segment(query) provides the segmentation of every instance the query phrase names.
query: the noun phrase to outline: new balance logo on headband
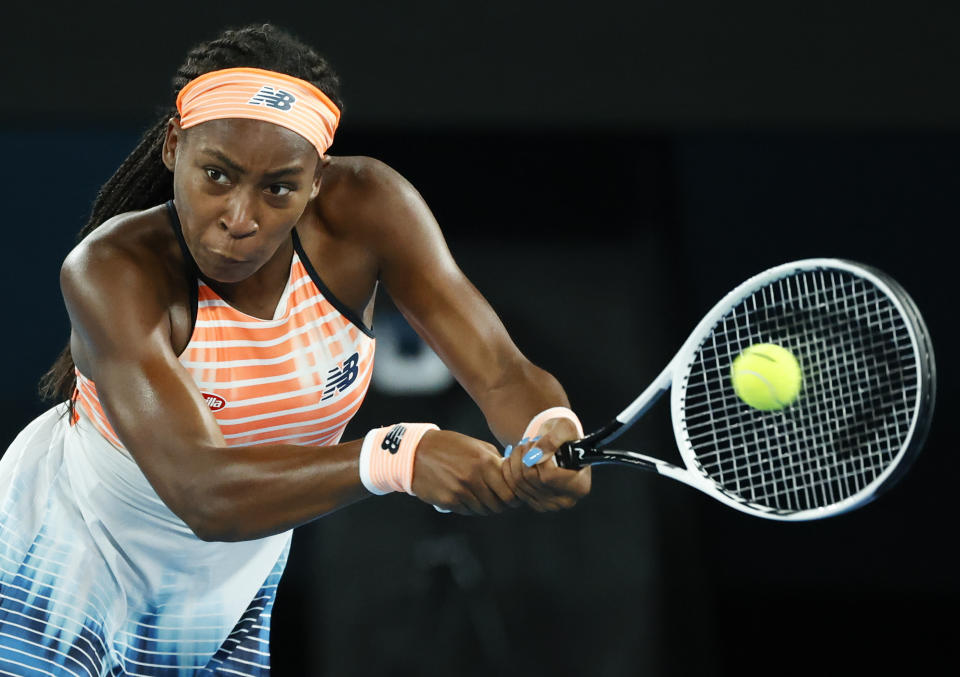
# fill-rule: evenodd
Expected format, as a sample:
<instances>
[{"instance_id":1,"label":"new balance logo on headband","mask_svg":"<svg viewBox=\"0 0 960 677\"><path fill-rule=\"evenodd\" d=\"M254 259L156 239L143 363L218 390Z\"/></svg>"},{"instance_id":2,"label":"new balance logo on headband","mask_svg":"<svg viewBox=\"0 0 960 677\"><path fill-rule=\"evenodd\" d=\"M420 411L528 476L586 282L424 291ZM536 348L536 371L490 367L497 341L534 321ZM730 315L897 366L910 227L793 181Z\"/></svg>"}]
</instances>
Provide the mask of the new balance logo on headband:
<instances>
[{"instance_id":1,"label":"new balance logo on headband","mask_svg":"<svg viewBox=\"0 0 960 677\"><path fill-rule=\"evenodd\" d=\"M257 94L248 101L249 104L256 105L264 104L269 107L285 111L291 109L296 100L295 96L285 91L278 89L274 89L272 86L266 85L261 88Z\"/></svg>"},{"instance_id":2,"label":"new balance logo on headband","mask_svg":"<svg viewBox=\"0 0 960 677\"><path fill-rule=\"evenodd\" d=\"M388 451L392 454L396 454L398 452L403 436L407 430L405 426L401 424L397 424L389 432L384 439L381 445L381 449Z\"/></svg>"}]
</instances>

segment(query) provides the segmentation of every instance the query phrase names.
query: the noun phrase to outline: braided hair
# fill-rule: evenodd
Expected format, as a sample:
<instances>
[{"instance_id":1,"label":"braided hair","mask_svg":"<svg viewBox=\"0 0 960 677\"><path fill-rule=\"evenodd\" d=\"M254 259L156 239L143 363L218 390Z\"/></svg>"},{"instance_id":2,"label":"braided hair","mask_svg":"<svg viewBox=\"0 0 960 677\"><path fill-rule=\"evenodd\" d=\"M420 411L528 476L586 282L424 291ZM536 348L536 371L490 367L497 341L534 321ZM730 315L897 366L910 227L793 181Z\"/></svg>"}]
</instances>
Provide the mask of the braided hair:
<instances>
[{"instance_id":1,"label":"braided hair","mask_svg":"<svg viewBox=\"0 0 960 677\"><path fill-rule=\"evenodd\" d=\"M338 78L326 61L308 46L287 32L269 24L256 24L237 29L228 29L211 41L202 43L191 49L173 79L172 102L187 83L207 72L236 67L253 67L287 74L309 82L321 90L342 110ZM98 192L88 220L79 233L78 242L107 220L121 213L146 209L173 199L173 175L162 162L161 153L169 120L178 113L171 105L143 135L135 148ZM44 400L67 401L71 417L73 413L76 380L75 367L69 343L41 380L39 390Z\"/></svg>"}]
</instances>

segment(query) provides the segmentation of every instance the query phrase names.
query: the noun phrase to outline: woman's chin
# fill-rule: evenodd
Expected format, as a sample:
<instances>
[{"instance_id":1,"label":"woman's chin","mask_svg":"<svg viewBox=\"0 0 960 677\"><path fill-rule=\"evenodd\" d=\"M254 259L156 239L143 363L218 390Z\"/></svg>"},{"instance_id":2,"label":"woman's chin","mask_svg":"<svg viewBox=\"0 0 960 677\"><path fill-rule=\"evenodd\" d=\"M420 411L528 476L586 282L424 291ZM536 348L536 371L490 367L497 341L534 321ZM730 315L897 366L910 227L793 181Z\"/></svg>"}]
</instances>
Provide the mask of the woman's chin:
<instances>
[{"instance_id":1,"label":"woman's chin","mask_svg":"<svg viewBox=\"0 0 960 677\"><path fill-rule=\"evenodd\" d=\"M234 284L242 281L248 278L254 272L248 264L235 263L224 266L212 266L200 269L201 274L208 280L225 284Z\"/></svg>"}]
</instances>

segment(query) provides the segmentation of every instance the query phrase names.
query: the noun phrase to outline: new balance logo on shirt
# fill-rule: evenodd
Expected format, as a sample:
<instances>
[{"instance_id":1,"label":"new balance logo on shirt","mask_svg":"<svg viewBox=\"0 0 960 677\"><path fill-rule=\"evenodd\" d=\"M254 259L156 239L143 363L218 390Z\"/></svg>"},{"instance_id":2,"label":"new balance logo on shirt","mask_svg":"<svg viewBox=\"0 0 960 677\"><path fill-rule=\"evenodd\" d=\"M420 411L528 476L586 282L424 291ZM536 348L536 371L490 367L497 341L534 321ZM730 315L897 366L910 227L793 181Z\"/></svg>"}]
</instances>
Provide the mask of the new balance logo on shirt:
<instances>
[{"instance_id":1,"label":"new balance logo on shirt","mask_svg":"<svg viewBox=\"0 0 960 677\"><path fill-rule=\"evenodd\" d=\"M334 396L336 393L345 391L357 378L359 371L359 353L353 353L341 366L335 367L328 372L328 379L323 392L322 400L328 399Z\"/></svg>"},{"instance_id":2,"label":"new balance logo on shirt","mask_svg":"<svg viewBox=\"0 0 960 677\"><path fill-rule=\"evenodd\" d=\"M282 90L276 89L268 85L264 85L257 94L248 101L248 104L257 105L262 104L275 109L285 111L290 110L296 101L296 96Z\"/></svg>"}]
</instances>

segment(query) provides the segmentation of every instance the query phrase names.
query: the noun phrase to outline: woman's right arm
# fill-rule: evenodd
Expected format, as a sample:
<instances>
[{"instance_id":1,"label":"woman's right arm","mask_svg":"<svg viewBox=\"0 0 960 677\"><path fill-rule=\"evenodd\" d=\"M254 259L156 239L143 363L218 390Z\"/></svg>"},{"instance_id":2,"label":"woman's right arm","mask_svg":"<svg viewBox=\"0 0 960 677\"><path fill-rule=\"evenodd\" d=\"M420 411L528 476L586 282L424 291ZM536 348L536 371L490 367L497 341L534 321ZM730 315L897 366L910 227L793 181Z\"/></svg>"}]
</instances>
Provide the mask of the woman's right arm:
<instances>
[{"instance_id":1,"label":"woman's right arm","mask_svg":"<svg viewBox=\"0 0 960 677\"><path fill-rule=\"evenodd\" d=\"M227 446L218 425L193 380L173 352L170 292L155 281L165 278L160 263L144 263L144 256L100 239L96 247L80 245L66 260L61 271L61 287L72 325L71 348L77 365L95 382L102 407L116 433L162 500L203 540L249 540L285 531L370 495L359 480L360 440L321 448L290 445ZM492 488L504 503L514 497L500 478L500 456L491 445L451 432L437 431L426 434L420 447L454 449L457 461L446 486L430 488L443 496L443 507L466 513L477 512L476 495L479 484ZM488 510L503 509L500 505L482 506Z\"/></svg>"}]
</instances>

